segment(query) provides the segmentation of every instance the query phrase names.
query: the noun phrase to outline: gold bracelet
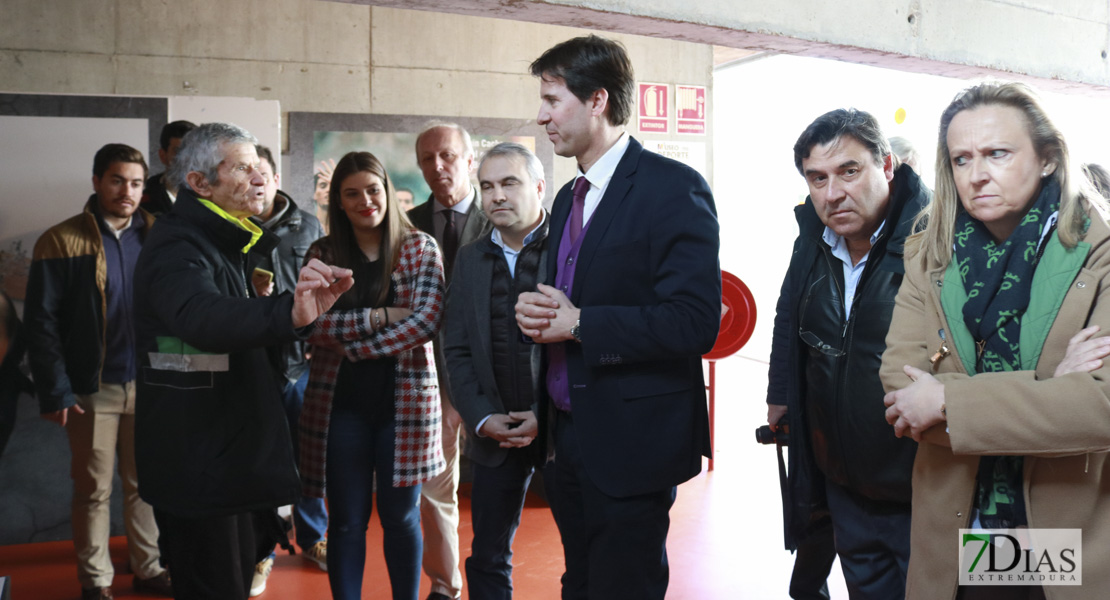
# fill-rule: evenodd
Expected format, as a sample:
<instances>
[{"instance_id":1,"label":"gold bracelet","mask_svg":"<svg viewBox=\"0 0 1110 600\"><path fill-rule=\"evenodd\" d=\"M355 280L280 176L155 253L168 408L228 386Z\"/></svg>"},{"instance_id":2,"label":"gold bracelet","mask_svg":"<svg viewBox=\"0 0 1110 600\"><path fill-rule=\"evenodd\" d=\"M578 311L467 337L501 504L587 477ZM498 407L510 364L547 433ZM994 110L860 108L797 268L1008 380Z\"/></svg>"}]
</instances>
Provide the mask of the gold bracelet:
<instances>
[{"instance_id":1,"label":"gold bracelet","mask_svg":"<svg viewBox=\"0 0 1110 600\"><path fill-rule=\"evenodd\" d=\"M381 327L380 319L380 315L377 311L377 309L371 309L371 315L373 323L373 330L378 331Z\"/></svg>"}]
</instances>

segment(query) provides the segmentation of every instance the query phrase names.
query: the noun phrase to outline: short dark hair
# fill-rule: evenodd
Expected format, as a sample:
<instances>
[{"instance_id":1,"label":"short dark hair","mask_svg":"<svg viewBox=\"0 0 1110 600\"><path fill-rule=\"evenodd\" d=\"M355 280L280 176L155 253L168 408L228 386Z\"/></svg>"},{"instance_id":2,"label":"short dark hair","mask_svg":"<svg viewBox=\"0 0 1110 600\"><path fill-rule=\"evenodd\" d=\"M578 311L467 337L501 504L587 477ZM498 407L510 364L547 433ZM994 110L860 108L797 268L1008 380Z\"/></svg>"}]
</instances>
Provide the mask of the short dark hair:
<instances>
[{"instance_id":1,"label":"short dark hair","mask_svg":"<svg viewBox=\"0 0 1110 600\"><path fill-rule=\"evenodd\" d=\"M804 176L802 163L809 155L814 146L827 144L845 135L852 137L862 144L872 155L877 165L882 165L891 152L890 144L882 132L878 122L870 113L853 108L837 109L820 116L805 129L794 145L794 159L797 170Z\"/></svg>"},{"instance_id":2,"label":"short dark hair","mask_svg":"<svg viewBox=\"0 0 1110 600\"><path fill-rule=\"evenodd\" d=\"M182 138L190 131L198 126L190 121L183 120L179 120L166 124L161 130L159 142L162 150L168 151L172 139L178 138Z\"/></svg>"},{"instance_id":3,"label":"short dark hair","mask_svg":"<svg viewBox=\"0 0 1110 600\"><path fill-rule=\"evenodd\" d=\"M277 171L277 164L270 149L264 145L256 144L256 151L260 159L268 161L271 168L276 174Z\"/></svg>"},{"instance_id":4,"label":"short dark hair","mask_svg":"<svg viewBox=\"0 0 1110 600\"><path fill-rule=\"evenodd\" d=\"M93 173L97 178L101 178L110 167L112 163L118 162L133 163L139 164L143 167L144 177L146 177L148 170L147 164L141 152L134 148L125 144L115 143L109 143L99 149L94 157Z\"/></svg>"},{"instance_id":5,"label":"short dark hair","mask_svg":"<svg viewBox=\"0 0 1110 600\"><path fill-rule=\"evenodd\" d=\"M584 103L596 90L605 89L609 95L607 117L611 125L618 126L628 123L633 112L635 93L635 77L631 62L623 45L619 42L594 35L589 35L565 41L547 50L530 65L530 73L537 77L553 77L563 79L568 90Z\"/></svg>"}]
</instances>

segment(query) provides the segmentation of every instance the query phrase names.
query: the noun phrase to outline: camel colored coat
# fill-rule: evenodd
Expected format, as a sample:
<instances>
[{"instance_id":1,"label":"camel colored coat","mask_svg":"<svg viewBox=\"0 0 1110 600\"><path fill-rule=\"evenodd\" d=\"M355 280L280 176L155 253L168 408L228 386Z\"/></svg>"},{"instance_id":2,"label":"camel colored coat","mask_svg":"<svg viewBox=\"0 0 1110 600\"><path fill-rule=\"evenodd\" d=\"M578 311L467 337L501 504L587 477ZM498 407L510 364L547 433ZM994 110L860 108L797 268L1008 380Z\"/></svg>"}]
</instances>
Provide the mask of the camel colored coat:
<instances>
[{"instance_id":1,"label":"camel colored coat","mask_svg":"<svg viewBox=\"0 0 1110 600\"><path fill-rule=\"evenodd\" d=\"M1090 211L1091 224L1083 242L1073 249L1062 248L1054 233L1034 277L1030 309L1022 321L1022 359L1027 370L969 376L962 357L974 356L974 346L953 303L946 303L959 331L954 332L942 308L942 299L960 298L964 291L958 275L945 266L924 260L920 252L906 252L906 276L898 292L880 375L888 393L911 383L902 370L907 363L934 374L945 386L947 433L943 423L924 433L913 471L913 511L907 599L954 599L957 593L959 529L969 527L980 457L986 455L1025 455L1023 485L1029 528L1082 528L1083 586L1044 586L1047 599L1106 599L1110 593L1110 435L1110 358L1097 371L1053 377L1056 366L1064 359L1069 338L1088 325L1101 324L1099 335L1110 334L1110 230L1102 216ZM939 330L944 330L951 353L932 368L929 358L942 346ZM1026 356L1027 334L1045 338L1039 356Z\"/></svg>"}]
</instances>

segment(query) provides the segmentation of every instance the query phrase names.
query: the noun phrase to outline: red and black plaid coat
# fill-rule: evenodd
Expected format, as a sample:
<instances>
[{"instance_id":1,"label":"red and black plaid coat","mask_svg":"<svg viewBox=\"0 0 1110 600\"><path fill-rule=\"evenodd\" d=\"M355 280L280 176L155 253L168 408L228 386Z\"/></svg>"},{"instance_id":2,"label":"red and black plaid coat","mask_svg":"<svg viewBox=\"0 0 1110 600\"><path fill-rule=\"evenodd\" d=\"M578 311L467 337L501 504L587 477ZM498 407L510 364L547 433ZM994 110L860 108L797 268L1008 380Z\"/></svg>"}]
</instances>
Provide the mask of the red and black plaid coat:
<instances>
[{"instance_id":1,"label":"red and black plaid coat","mask_svg":"<svg viewBox=\"0 0 1110 600\"><path fill-rule=\"evenodd\" d=\"M393 356L397 358L395 376L395 457L392 481L393 487L407 487L425 482L445 469L441 443L441 409L432 344L440 326L445 288L440 251L432 236L411 229L403 243L399 262L392 274L396 305L411 309L413 314L376 332L372 331L368 309L333 310L320 317L309 340L313 347L309 376L300 423L300 466L305 495L323 497L325 488L327 434L336 379L343 357L353 361ZM309 248L306 260L317 258L332 265L325 237Z\"/></svg>"}]
</instances>

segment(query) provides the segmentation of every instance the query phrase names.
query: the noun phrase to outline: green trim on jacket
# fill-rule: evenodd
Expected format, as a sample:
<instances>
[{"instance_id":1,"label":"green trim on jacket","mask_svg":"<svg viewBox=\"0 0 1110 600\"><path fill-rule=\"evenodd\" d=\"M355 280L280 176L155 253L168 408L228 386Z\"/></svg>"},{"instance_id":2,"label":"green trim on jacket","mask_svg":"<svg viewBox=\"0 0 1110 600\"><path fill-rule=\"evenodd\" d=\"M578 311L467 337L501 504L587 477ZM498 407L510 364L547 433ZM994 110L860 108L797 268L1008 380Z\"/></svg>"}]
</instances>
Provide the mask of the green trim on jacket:
<instances>
[{"instance_id":1,"label":"green trim on jacket","mask_svg":"<svg viewBox=\"0 0 1110 600\"><path fill-rule=\"evenodd\" d=\"M1048 334L1071 284L1083 266L1091 248L1091 243L1079 242L1075 248L1066 248L1060 242L1057 234L1053 232L1047 243L1044 254L1034 274L1028 307L1022 318L1019 345L1023 370L1035 370ZM946 268L940 299L945 318L948 323L953 342L967 373L971 375L976 374L975 363L978 355L972 335L964 323L962 309L967 300L966 291L954 260Z\"/></svg>"}]
</instances>

